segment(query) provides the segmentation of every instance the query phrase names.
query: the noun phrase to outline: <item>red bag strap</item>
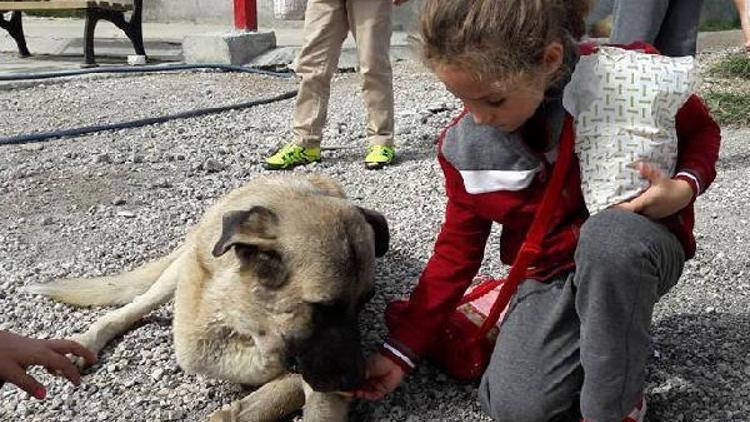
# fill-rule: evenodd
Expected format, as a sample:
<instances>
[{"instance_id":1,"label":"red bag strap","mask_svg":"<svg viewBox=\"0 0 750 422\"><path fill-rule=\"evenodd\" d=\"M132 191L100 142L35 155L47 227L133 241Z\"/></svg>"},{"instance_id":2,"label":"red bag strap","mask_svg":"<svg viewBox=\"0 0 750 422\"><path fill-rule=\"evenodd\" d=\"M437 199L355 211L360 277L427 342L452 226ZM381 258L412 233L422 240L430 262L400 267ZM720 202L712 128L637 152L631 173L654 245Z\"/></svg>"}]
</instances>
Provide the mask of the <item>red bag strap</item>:
<instances>
[{"instance_id":1,"label":"red bag strap","mask_svg":"<svg viewBox=\"0 0 750 422\"><path fill-rule=\"evenodd\" d=\"M458 307L463 305L471 302L487 294L505 281L505 279L485 279L480 283L470 292L465 295L459 302Z\"/></svg>"},{"instance_id":2,"label":"red bag strap","mask_svg":"<svg viewBox=\"0 0 750 422\"><path fill-rule=\"evenodd\" d=\"M557 161L554 167L550 181L545 190L541 204L536 211L535 216L526 238L516 257L504 282L495 280L486 283L474 290L482 289L483 294L479 294L474 298L482 296L502 282L502 286L496 301L493 305L489 314L480 328L476 340L481 340L497 322L502 312L508 305L511 298L524 278L527 270L530 265L541 252L541 244L548 229L554 208L562 190L565 176L572 160L573 155L574 135L573 120L571 116L566 116L563 129ZM493 285L488 289L486 285Z\"/></svg>"}]
</instances>

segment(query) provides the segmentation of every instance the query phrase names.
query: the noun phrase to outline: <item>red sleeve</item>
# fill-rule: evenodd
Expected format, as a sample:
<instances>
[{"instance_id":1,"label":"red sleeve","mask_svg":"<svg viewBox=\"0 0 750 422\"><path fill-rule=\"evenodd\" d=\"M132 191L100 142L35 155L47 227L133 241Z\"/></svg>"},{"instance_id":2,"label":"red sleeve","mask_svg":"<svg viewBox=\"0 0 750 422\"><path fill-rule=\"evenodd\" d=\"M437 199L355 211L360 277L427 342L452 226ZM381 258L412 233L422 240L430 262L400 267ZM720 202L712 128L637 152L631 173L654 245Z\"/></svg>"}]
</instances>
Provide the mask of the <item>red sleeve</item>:
<instances>
[{"instance_id":1,"label":"red sleeve","mask_svg":"<svg viewBox=\"0 0 750 422\"><path fill-rule=\"evenodd\" d=\"M703 193L714 180L716 175L715 165L718 158L721 136L719 127L711 117L708 110L699 97L693 95L679 111L676 117L676 125L679 147L676 173L689 173L697 179L700 191L695 194Z\"/></svg>"},{"instance_id":2,"label":"red sleeve","mask_svg":"<svg viewBox=\"0 0 750 422\"><path fill-rule=\"evenodd\" d=\"M444 221L434 247L434 252L420 278L417 286L410 296L409 303L399 324L389 333L392 340L388 343L402 349L405 345L404 353L419 356L424 355L428 344L456 307L480 267L484 254L485 245L491 229L492 222L479 217L475 213L454 201L449 198Z\"/></svg>"}]
</instances>

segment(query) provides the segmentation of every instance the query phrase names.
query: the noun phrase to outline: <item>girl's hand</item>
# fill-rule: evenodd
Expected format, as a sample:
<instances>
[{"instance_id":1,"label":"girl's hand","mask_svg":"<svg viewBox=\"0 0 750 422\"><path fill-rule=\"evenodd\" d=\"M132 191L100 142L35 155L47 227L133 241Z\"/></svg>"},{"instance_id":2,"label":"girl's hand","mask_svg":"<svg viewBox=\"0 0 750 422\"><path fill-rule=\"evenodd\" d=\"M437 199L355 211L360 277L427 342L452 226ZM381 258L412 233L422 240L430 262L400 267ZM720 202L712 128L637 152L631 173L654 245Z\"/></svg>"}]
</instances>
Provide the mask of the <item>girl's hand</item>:
<instances>
[{"instance_id":1,"label":"girl's hand","mask_svg":"<svg viewBox=\"0 0 750 422\"><path fill-rule=\"evenodd\" d=\"M654 220L657 220L672 215L686 207L693 198L693 190L690 184L683 180L673 179L668 177L658 169L646 163L640 162L635 165L642 176L650 181L650 186L642 193L637 197L629 201L618 204L617 207L629 210L636 213L641 214Z\"/></svg>"},{"instance_id":2,"label":"girl's hand","mask_svg":"<svg viewBox=\"0 0 750 422\"><path fill-rule=\"evenodd\" d=\"M372 400L379 400L396 389L400 384L405 376L404 370L398 365L388 358L379 353L370 357L367 362L366 371L366 383L358 390L354 391L354 396L361 399Z\"/></svg>"},{"instance_id":3,"label":"girl's hand","mask_svg":"<svg viewBox=\"0 0 750 422\"><path fill-rule=\"evenodd\" d=\"M5 331L0 331L0 379L14 384L38 399L44 399L46 395L45 387L25 372L29 366L38 365L44 366L51 374L63 376L76 386L80 385L80 375L77 367L65 355L72 354L83 358L90 364L95 363L97 359L93 353L79 344L69 340L41 340L21 336Z\"/></svg>"}]
</instances>

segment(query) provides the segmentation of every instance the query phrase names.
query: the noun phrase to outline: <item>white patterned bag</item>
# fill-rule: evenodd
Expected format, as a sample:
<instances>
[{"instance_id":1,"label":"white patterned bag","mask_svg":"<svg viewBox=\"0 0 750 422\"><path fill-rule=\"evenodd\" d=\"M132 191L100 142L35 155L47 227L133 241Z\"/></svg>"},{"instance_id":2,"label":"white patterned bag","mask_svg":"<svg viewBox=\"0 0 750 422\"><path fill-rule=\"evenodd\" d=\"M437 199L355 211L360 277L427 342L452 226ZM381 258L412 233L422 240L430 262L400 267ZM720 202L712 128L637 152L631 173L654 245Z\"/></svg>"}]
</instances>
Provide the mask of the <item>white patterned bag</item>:
<instances>
[{"instance_id":1,"label":"white patterned bag","mask_svg":"<svg viewBox=\"0 0 750 422\"><path fill-rule=\"evenodd\" d=\"M634 165L639 161L651 164L671 176L675 173L678 142L675 126L675 115L692 93L696 83L694 58L690 57L674 58L611 47L600 47L597 53L581 57L564 92L563 105L575 119L576 140L575 149L581 168L582 189L587 206L591 214L636 196L648 187L649 182L641 177Z\"/></svg>"},{"instance_id":2,"label":"white patterned bag","mask_svg":"<svg viewBox=\"0 0 750 422\"><path fill-rule=\"evenodd\" d=\"M298 20L304 20L307 3L307 0L273 0L274 6L274 19L291 21Z\"/></svg>"}]
</instances>

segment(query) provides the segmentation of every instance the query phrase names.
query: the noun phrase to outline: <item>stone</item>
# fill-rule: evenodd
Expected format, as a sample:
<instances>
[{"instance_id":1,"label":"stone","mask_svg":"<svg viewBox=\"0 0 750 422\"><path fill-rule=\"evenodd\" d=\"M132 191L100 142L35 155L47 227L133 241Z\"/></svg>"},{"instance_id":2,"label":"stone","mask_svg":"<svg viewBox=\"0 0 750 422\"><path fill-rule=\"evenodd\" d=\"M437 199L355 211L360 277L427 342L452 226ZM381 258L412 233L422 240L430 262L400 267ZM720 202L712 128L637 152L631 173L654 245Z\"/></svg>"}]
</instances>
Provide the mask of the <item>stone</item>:
<instances>
[{"instance_id":1,"label":"stone","mask_svg":"<svg viewBox=\"0 0 750 422\"><path fill-rule=\"evenodd\" d=\"M263 52L276 47L276 37L274 31L242 32L237 31L223 34L217 33L190 35L183 40L183 55L185 63L201 63L220 64L243 65L248 63Z\"/></svg>"}]
</instances>

